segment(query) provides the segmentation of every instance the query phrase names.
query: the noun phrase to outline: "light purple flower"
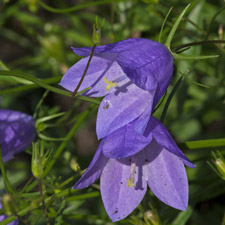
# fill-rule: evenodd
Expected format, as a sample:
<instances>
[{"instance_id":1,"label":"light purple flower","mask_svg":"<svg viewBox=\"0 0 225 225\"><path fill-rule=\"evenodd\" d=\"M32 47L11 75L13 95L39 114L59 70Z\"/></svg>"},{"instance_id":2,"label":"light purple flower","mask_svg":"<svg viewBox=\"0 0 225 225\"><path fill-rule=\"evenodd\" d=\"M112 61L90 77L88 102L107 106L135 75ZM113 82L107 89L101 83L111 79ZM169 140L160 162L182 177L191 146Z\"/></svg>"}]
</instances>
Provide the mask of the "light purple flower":
<instances>
[{"instance_id":1,"label":"light purple flower","mask_svg":"<svg viewBox=\"0 0 225 225\"><path fill-rule=\"evenodd\" d=\"M13 158L14 154L18 153L24 150L31 144L34 139L36 134L35 123L33 117L26 114L16 111L0 109L0 141L3 161L7 161Z\"/></svg>"},{"instance_id":2,"label":"light purple flower","mask_svg":"<svg viewBox=\"0 0 225 225\"><path fill-rule=\"evenodd\" d=\"M116 131L102 140L92 161L84 174L79 181L75 184L74 189L80 189L85 188L94 182L100 177L100 187L102 199L107 212L112 221L117 221L126 217L136 208L143 198L147 189L147 184L155 195L159 199L166 204L180 210L186 210L188 203L188 183L184 165L191 167L195 167L185 156L176 144L163 124L152 116L146 128L145 136L137 133L134 128L135 121Z\"/></svg>"},{"instance_id":3,"label":"light purple flower","mask_svg":"<svg viewBox=\"0 0 225 225\"><path fill-rule=\"evenodd\" d=\"M173 59L170 53L165 46L157 42L151 40L140 38L129 39L115 43L96 47L93 57L84 80L78 92L86 88L93 87L83 95L94 97L100 97L105 96L100 105L97 118L97 123L96 127L98 139L105 137L114 131L124 126L137 118L135 125L135 130L140 133L144 132L152 111L166 90L171 80L173 71ZM89 47L85 48L72 48L77 55L85 57L71 67L61 80L60 85L70 91L74 91L85 69L92 48Z\"/></svg>"}]
</instances>

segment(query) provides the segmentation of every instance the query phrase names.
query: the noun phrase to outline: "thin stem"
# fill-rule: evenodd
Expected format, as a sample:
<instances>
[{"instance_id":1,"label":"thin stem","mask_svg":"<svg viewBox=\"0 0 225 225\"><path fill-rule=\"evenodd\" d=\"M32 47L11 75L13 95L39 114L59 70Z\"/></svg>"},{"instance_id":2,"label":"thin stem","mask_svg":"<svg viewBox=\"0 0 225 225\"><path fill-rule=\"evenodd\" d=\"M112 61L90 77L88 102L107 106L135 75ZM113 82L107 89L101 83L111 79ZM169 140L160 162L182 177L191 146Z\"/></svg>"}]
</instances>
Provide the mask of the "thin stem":
<instances>
[{"instance_id":1,"label":"thin stem","mask_svg":"<svg viewBox=\"0 0 225 225\"><path fill-rule=\"evenodd\" d=\"M38 180L38 184L41 197L42 204L45 217L46 223L48 225L50 225L50 221L48 215L47 209L45 204L45 200L42 187L42 182L40 178L36 179Z\"/></svg>"},{"instance_id":2,"label":"thin stem","mask_svg":"<svg viewBox=\"0 0 225 225\"><path fill-rule=\"evenodd\" d=\"M71 7L62 9L54 8L45 4L45 3L39 0L38 2L41 6L42 7L46 10L54 13L68 13L76 11L87 8L93 6L101 5L103 4L107 4L111 3L112 0L104 0L89 2L81 4ZM126 0L113 0L116 2L124 1Z\"/></svg>"},{"instance_id":3,"label":"thin stem","mask_svg":"<svg viewBox=\"0 0 225 225\"><path fill-rule=\"evenodd\" d=\"M6 171L4 165L4 163L2 158L1 145L0 148L0 167L2 175L3 176L6 189L10 192L9 193L13 194L11 195L15 194L15 191L14 191L10 182L7 176Z\"/></svg>"},{"instance_id":4,"label":"thin stem","mask_svg":"<svg viewBox=\"0 0 225 225\"><path fill-rule=\"evenodd\" d=\"M164 27L167 20L173 8L174 7L171 7L168 12L165 18L161 27L160 33L159 36L158 42L161 42L161 39Z\"/></svg>"},{"instance_id":5,"label":"thin stem","mask_svg":"<svg viewBox=\"0 0 225 225\"><path fill-rule=\"evenodd\" d=\"M53 166L58 158L61 154L68 142L72 137L77 130L85 119L87 118L90 112L92 112L94 107L93 106L88 110L87 110L82 114L81 114L79 119L78 120L69 132L66 137L66 141L62 142L59 147L56 151L54 155L52 160L50 162L46 167L46 168L43 173L42 178L46 176Z\"/></svg>"},{"instance_id":6,"label":"thin stem","mask_svg":"<svg viewBox=\"0 0 225 225\"><path fill-rule=\"evenodd\" d=\"M83 81L88 69L92 58L94 54L94 51L96 47L96 44L94 44L90 55L88 61L88 62L86 66L83 74L79 82L72 95L74 97L77 93Z\"/></svg>"},{"instance_id":7,"label":"thin stem","mask_svg":"<svg viewBox=\"0 0 225 225\"><path fill-rule=\"evenodd\" d=\"M212 25L216 18L221 12L225 10L225 4L221 9L216 12L212 18L209 24L206 35L206 40L208 38L211 28Z\"/></svg>"},{"instance_id":8,"label":"thin stem","mask_svg":"<svg viewBox=\"0 0 225 225\"><path fill-rule=\"evenodd\" d=\"M168 109L170 103L172 99L172 98L174 95L176 91L180 85L182 81L183 77L184 76L181 76L175 85L168 98L163 110L160 120L162 122L164 121L166 113Z\"/></svg>"},{"instance_id":9,"label":"thin stem","mask_svg":"<svg viewBox=\"0 0 225 225\"><path fill-rule=\"evenodd\" d=\"M21 72L16 72L4 70L0 70L0 76L10 76L19 77L28 80L41 87L51 91L58 94L64 95L69 97L73 97L72 96L71 92L65 91L61 89L57 88L47 84L48 83L43 82L42 80L32 76L25 74L19 73ZM78 92L76 97L82 100L84 100L92 103L99 104L100 104L100 101L96 99L91 98L84 96L79 96L79 94ZM0 92L1 94L1 90Z\"/></svg>"},{"instance_id":10,"label":"thin stem","mask_svg":"<svg viewBox=\"0 0 225 225\"><path fill-rule=\"evenodd\" d=\"M225 43L225 40L206 40L208 41L193 42L181 45L177 47L174 47L175 51L179 50L183 48L195 46L207 44L216 44Z\"/></svg>"}]
</instances>

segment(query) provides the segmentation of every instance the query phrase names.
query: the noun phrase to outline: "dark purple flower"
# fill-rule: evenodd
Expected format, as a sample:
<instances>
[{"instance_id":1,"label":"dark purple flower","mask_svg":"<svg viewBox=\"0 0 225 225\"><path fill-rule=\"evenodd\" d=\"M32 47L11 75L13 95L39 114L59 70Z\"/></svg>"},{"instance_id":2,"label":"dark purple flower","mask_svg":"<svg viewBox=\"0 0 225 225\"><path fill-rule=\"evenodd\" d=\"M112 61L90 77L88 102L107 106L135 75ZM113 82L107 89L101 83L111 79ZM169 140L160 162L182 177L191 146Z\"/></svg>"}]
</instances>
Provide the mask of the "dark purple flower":
<instances>
[{"instance_id":1,"label":"dark purple flower","mask_svg":"<svg viewBox=\"0 0 225 225\"><path fill-rule=\"evenodd\" d=\"M102 140L92 161L84 174L79 181L75 184L74 189L80 189L85 188L94 182L100 177L101 196L106 210L112 221L117 221L122 219L129 215L138 205L141 201L145 194L147 189L147 182L154 195L166 204L180 210L186 210L188 203L188 183L184 165L191 167L195 167L185 156L176 144L163 124L152 116L146 128L146 136L136 133L134 127L135 121L114 132Z\"/></svg>"},{"instance_id":2,"label":"dark purple flower","mask_svg":"<svg viewBox=\"0 0 225 225\"><path fill-rule=\"evenodd\" d=\"M35 137L36 133L35 124L34 119L30 116L26 114L16 111L0 109L0 141L3 161L7 161L13 158L14 154L18 153L24 150L31 144Z\"/></svg>"},{"instance_id":3,"label":"dark purple flower","mask_svg":"<svg viewBox=\"0 0 225 225\"><path fill-rule=\"evenodd\" d=\"M93 87L83 95L94 97L99 97L106 96L102 101L99 108L97 120L97 135L99 139L105 137L114 131L124 126L137 118L135 126L135 130L140 133L144 132L152 111L167 88L171 80L173 71L173 59L170 53L165 46L157 42L151 40L140 38L129 39L115 43L96 47L93 57L84 80L78 92L86 88ZM92 48L89 47L85 48L73 48L73 51L80 56L86 56L70 68L61 80L60 85L69 91L74 91L85 69Z\"/></svg>"}]
</instances>

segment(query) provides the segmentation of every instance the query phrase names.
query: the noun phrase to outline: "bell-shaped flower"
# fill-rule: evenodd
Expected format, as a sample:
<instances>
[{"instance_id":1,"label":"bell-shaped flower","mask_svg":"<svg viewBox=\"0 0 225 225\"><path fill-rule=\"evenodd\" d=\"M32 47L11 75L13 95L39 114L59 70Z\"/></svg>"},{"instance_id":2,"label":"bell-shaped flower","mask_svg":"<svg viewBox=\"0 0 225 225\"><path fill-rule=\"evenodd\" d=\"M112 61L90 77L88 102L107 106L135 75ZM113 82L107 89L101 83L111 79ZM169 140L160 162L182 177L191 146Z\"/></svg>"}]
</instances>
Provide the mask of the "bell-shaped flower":
<instances>
[{"instance_id":1,"label":"bell-shaped flower","mask_svg":"<svg viewBox=\"0 0 225 225\"><path fill-rule=\"evenodd\" d=\"M173 72L173 60L172 56L166 47L160 43L151 40L140 38L133 38L111 44L96 47L89 67L83 82L78 91L91 87L92 88L83 94L91 97L100 97L105 96L100 105L98 112L96 130L99 139L105 137L114 131L124 126L137 118L135 126L135 130L140 133L144 132L152 111L166 90L171 80ZM72 66L62 78L60 85L66 89L73 92L77 86L82 76L88 61L92 48L88 47L86 48L71 48L78 56L86 56Z\"/></svg>"},{"instance_id":2,"label":"bell-shaped flower","mask_svg":"<svg viewBox=\"0 0 225 225\"><path fill-rule=\"evenodd\" d=\"M185 156L178 147L163 124L152 116L146 128L145 136L137 133L134 128L135 121L116 131L102 140L91 163L84 174L74 186L75 189L79 189L86 188L100 177L100 187L102 199L107 212L112 221L117 221L126 217L136 208L143 198L146 192L148 185L156 197L166 204L180 210L186 210L188 203L188 184L187 177L184 165L191 167L195 167Z\"/></svg>"},{"instance_id":3,"label":"bell-shaped flower","mask_svg":"<svg viewBox=\"0 0 225 225\"><path fill-rule=\"evenodd\" d=\"M9 110L0 109L0 144L2 155L3 161L7 161L13 158L14 154L18 153L26 149L31 144L34 139L36 134L35 123L33 117L21 112Z\"/></svg>"}]
</instances>

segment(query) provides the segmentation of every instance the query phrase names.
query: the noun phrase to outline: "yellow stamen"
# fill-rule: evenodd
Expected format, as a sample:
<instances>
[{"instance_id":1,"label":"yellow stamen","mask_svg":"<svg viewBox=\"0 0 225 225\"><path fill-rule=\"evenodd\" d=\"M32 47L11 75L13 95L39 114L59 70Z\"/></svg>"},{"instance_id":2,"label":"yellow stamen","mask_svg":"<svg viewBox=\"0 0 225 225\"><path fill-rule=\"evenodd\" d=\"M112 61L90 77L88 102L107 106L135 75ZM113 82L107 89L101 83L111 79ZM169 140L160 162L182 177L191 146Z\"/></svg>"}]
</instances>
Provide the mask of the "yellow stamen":
<instances>
[{"instance_id":1,"label":"yellow stamen","mask_svg":"<svg viewBox=\"0 0 225 225\"><path fill-rule=\"evenodd\" d=\"M128 179L127 177L127 187L135 187L134 180L135 180L136 166L136 160L134 156L132 162L131 160L130 175Z\"/></svg>"},{"instance_id":2,"label":"yellow stamen","mask_svg":"<svg viewBox=\"0 0 225 225\"><path fill-rule=\"evenodd\" d=\"M128 179L127 177L127 187L135 187L134 182L134 178L133 177L129 177Z\"/></svg>"},{"instance_id":3,"label":"yellow stamen","mask_svg":"<svg viewBox=\"0 0 225 225\"><path fill-rule=\"evenodd\" d=\"M107 85L105 89L108 91L109 91L111 87L117 87L118 84L115 82L110 81L105 77L104 76L104 81Z\"/></svg>"}]
</instances>

